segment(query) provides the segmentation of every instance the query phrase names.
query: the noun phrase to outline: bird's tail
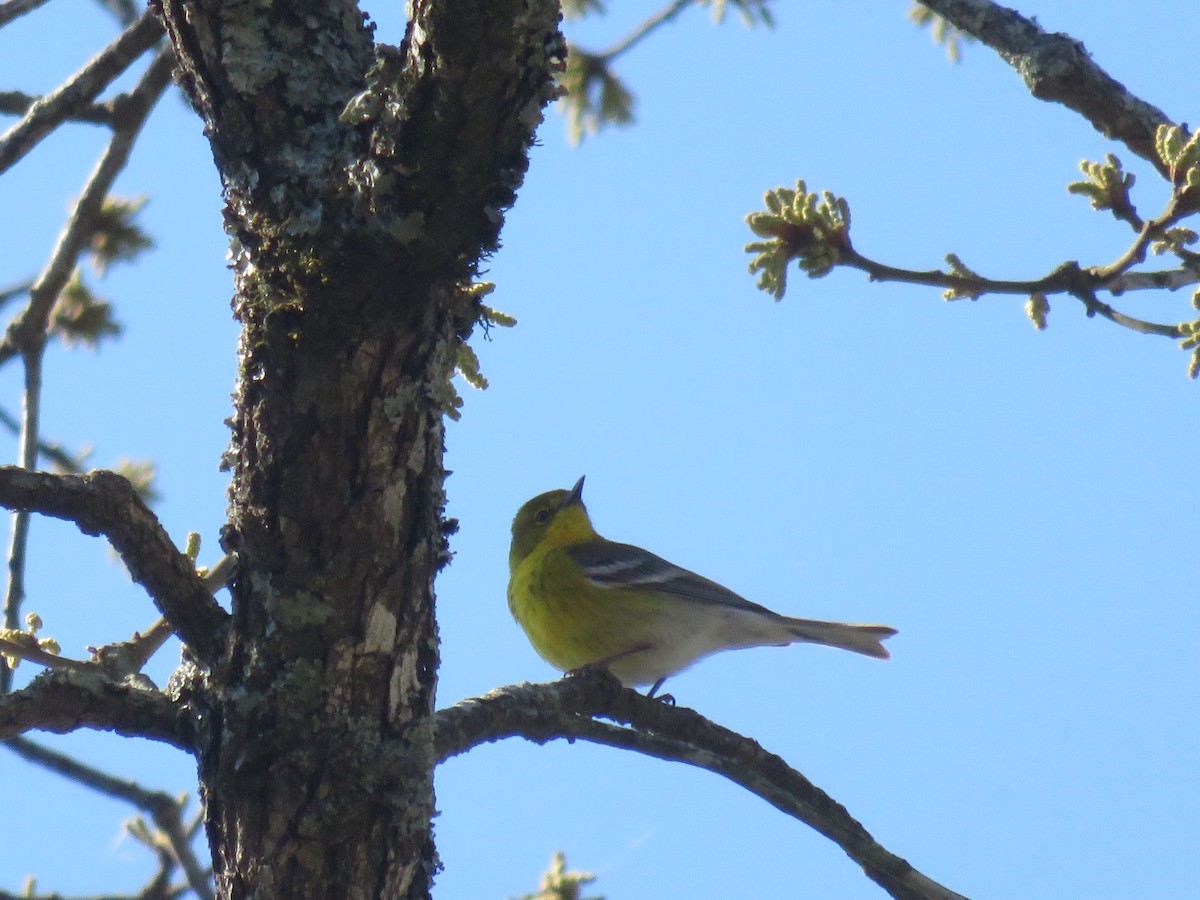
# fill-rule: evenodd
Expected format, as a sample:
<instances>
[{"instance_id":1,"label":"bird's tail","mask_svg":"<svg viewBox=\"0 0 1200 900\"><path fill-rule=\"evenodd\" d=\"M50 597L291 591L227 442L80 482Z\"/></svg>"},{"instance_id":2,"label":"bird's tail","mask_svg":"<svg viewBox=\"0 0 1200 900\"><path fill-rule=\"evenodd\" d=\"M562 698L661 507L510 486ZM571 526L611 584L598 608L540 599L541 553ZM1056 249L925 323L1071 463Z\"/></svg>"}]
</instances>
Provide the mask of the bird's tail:
<instances>
[{"instance_id":1,"label":"bird's tail","mask_svg":"<svg viewBox=\"0 0 1200 900\"><path fill-rule=\"evenodd\" d=\"M881 642L898 633L897 629L884 625L843 623L785 617L786 628L795 640L821 644L847 650L876 658L886 659L891 656Z\"/></svg>"}]
</instances>

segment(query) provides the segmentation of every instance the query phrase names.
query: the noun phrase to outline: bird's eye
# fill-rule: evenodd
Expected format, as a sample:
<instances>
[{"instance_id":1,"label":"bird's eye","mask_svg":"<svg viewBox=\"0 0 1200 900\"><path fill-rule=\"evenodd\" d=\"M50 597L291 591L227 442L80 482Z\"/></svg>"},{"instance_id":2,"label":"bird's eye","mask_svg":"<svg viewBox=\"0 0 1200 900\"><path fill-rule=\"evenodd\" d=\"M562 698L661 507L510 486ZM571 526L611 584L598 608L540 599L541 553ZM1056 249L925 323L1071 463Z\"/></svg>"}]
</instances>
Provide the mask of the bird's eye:
<instances>
[{"instance_id":1,"label":"bird's eye","mask_svg":"<svg viewBox=\"0 0 1200 900\"><path fill-rule=\"evenodd\" d=\"M545 524L550 518L550 509L540 509L535 516L535 522L539 524Z\"/></svg>"}]
</instances>

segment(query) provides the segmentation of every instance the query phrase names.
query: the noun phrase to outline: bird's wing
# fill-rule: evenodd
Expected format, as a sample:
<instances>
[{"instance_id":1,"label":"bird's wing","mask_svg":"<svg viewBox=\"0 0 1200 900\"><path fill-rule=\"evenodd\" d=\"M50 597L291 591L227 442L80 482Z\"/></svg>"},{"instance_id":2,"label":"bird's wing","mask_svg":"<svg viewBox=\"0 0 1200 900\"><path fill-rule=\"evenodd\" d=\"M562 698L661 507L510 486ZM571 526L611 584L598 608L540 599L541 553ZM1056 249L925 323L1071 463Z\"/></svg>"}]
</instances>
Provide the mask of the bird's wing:
<instances>
[{"instance_id":1,"label":"bird's wing","mask_svg":"<svg viewBox=\"0 0 1200 900\"><path fill-rule=\"evenodd\" d=\"M580 565L589 581L596 586L611 589L633 589L656 590L689 600L769 613L765 608L752 603L725 587L636 546L603 540L591 541L565 548L572 559Z\"/></svg>"}]
</instances>

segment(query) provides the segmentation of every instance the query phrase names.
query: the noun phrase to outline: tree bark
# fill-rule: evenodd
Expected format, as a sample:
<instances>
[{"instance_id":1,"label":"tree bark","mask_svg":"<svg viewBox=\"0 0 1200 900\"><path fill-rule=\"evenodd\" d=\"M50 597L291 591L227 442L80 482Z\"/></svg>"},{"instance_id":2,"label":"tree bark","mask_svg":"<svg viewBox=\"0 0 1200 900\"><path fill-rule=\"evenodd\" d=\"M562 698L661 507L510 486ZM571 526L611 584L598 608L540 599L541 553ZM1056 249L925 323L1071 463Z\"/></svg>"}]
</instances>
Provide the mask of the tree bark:
<instances>
[{"instance_id":1,"label":"tree bark","mask_svg":"<svg viewBox=\"0 0 1200 900\"><path fill-rule=\"evenodd\" d=\"M432 714L438 655L432 579L447 558L443 484L443 416L452 406L451 378L458 350L483 310L468 284L482 255L496 248L502 211L511 205L527 165L527 153L564 53L556 3L543 0L416 2L402 47L375 46L356 4L342 0L267 4L157 0L178 59L181 82L204 121L223 184L236 283L234 310L243 327L229 464L233 473L225 544L241 558L221 658L179 688L201 723L199 769L220 897L427 897L437 863L430 823L434 812Z\"/></svg>"}]
</instances>

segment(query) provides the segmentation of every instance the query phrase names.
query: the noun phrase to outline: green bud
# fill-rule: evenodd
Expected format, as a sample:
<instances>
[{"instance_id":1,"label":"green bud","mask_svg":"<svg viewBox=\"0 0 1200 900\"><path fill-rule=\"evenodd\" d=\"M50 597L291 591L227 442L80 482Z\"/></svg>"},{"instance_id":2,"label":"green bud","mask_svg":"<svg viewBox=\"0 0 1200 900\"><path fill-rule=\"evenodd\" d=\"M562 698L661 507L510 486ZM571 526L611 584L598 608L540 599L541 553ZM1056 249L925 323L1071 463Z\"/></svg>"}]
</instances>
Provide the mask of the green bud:
<instances>
[{"instance_id":1,"label":"green bud","mask_svg":"<svg viewBox=\"0 0 1200 900\"><path fill-rule=\"evenodd\" d=\"M1036 293L1029 297L1025 305L1025 313L1039 332L1047 327L1047 315L1050 309L1049 301L1044 294Z\"/></svg>"}]
</instances>

